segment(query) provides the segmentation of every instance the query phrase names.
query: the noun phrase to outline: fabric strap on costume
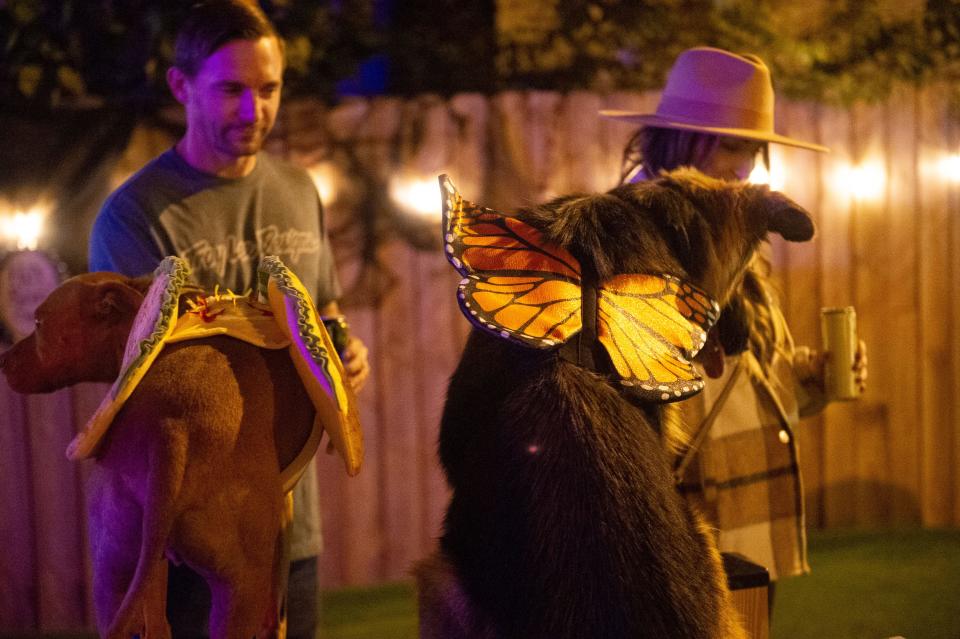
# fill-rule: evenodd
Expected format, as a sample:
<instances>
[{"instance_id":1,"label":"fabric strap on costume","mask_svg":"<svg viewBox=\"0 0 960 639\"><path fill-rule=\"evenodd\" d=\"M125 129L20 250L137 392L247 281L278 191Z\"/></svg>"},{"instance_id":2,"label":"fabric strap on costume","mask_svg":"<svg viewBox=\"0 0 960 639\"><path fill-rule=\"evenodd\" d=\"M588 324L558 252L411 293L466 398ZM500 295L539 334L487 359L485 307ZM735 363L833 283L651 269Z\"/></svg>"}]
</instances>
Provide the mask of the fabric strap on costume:
<instances>
[{"instance_id":1,"label":"fabric strap on costume","mask_svg":"<svg viewBox=\"0 0 960 639\"><path fill-rule=\"evenodd\" d=\"M676 484L681 483L688 467L700 447L706 439L713 424L723 407L743 369L743 357L738 357L723 388L707 414L698 426L687 447L674 465L674 473Z\"/></svg>"},{"instance_id":2,"label":"fabric strap on costume","mask_svg":"<svg viewBox=\"0 0 960 639\"><path fill-rule=\"evenodd\" d=\"M581 260L581 330L558 349L558 355L562 358L586 369L600 373L610 373L609 366L602 372L597 365L605 359L602 355L603 348L598 339L597 319L598 309L598 278L595 270L589 262Z\"/></svg>"}]
</instances>

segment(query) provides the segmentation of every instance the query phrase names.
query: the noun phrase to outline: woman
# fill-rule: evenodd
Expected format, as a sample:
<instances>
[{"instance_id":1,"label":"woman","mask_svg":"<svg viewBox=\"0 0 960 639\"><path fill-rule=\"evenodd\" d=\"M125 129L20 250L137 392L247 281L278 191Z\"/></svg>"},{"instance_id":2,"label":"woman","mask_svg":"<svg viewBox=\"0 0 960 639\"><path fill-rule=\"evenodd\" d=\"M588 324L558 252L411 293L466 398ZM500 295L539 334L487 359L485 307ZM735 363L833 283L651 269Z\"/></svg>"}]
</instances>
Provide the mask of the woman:
<instances>
[{"instance_id":1,"label":"woman","mask_svg":"<svg viewBox=\"0 0 960 639\"><path fill-rule=\"evenodd\" d=\"M768 280L770 262L759 254L753 260L742 285L729 302L699 358L707 383L704 393L680 406L692 440L677 455L677 477L680 489L718 529L720 550L738 553L767 568L771 577L770 601L772 605L773 580L808 572L802 493L794 431L799 418L821 410L826 403L823 388L824 356L804 347L795 347ZM778 143L823 152L827 148L776 134L773 125L774 97L768 69L759 58L702 46L682 53L673 66L655 114L602 110L604 116L643 125L633 136L624 151L621 182L643 180L679 166L691 166L714 178L744 181L749 177L759 154L768 165L768 143ZM853 369L862 392L866 378L866 350L861 341Z\"/></svg>"}]
</instances>

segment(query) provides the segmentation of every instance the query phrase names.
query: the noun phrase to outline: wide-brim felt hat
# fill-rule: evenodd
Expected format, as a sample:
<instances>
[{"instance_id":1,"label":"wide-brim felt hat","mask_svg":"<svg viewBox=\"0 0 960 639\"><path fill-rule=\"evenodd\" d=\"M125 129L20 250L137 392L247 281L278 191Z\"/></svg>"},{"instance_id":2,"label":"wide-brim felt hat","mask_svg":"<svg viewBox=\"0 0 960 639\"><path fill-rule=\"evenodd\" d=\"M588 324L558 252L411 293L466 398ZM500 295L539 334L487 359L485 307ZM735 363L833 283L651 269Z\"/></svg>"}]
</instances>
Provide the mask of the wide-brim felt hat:
<instances>
[{"instance_id":1,"label":"wide-brim felt hat","mask_svg":"<svg viewBox=\"0 0 960 639\"><path fill-rule=\"evenodd\" d=\"M720 49L708 47L697 47L681 53L672 67L655 113L645 113L617 110L601 110L600 115L614 119L652 127L693 131L774 143L824 152L830 150L824 146L796 139L777 133L774 128L774 94L769 70L759 57L748 54L739 55Z\"/></svg>"}]
</instances>

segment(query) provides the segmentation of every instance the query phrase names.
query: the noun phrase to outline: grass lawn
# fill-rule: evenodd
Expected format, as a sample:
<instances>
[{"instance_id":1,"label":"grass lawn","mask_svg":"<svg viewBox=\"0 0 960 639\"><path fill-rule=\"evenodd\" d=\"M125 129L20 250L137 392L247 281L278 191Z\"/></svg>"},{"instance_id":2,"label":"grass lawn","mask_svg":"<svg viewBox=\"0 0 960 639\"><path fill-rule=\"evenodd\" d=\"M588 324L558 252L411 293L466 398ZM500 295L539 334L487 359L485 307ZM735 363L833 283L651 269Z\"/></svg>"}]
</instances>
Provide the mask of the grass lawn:
<instances>
[{"instance_id":1,"label":"grass lawn","mask_svg":"<svg viewBox=\"0 0 960 639\"><path fill-rule=\"evenodd\" d=\"M835 531L810 534L811 575L789 579L778 585L772 639L885 639L896 635L909 639L960 639L960 530L910 530L882 531ZM320 639L417 639L417 619L415 594L411 583L396 583L367 588L349 588L323 593ZM7 633L0 630L0 639L96 639L92 632L43 633L39 632Z\"/></svg>"},{"instance_id":2,"label":"grass lawn","mask_svg":"<svg viewBox=\"0 0 960 639\"><path fill-rule=\"evenodd\" d=\"M878 639L899 635L909 639L960 639L960 530L903 530L881 532L821 532L810 536L810 575L786 580L779 585L774 609L773 638L778 639L836 638L843 639Z\"/></svg>"},{"instance_id":3,"label":"grass lawn","mask_svg":"<svg viewBox=\"0 0 960 639\"><path fill-rule=\"evenodd\" d=\"M960 531L914 530L890 531L849 531L812 533L810 539L811 575L786 580L778 586L772 635L774 639L880 639L900 635L908 639L960 639ZM322 639L415 639L417 635L415 596L411 584L401 583L369 588L347 589L324 593L322 623Z\"/></svg>"},{"instance_id":4,"label":"grass lawn","mask_svg":"<svg viewBox=\"0 0 960 639\"><path fill-rule=\"evenodd\" d=\"M417 639L418 631L415 592L412 583L397 583L369 588L351 588L325 592L322 599L320 639Z\"/></svg>"}]
</instances>

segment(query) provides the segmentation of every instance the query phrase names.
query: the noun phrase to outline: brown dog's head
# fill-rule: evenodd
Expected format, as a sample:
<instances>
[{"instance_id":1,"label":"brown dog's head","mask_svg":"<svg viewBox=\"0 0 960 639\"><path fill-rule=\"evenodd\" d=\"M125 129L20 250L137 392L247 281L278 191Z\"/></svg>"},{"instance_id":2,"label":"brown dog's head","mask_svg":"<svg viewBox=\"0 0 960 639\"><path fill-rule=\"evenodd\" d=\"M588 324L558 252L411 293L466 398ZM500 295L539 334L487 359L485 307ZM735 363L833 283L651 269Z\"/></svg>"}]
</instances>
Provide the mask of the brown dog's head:
<instances>
[{"instance_id":1,"label":"brown dog's head","mask_svg":"<svg viewBox=\"0 0 960 639\"><path fill-rule=\"evenodd\" d=\"M142 302L149 281L129 278L113 273L99 272L80 275L68 280L55 289L37 309L35 331L0 355L0 369L6 376L11 388L22 393L41 393L50 392L83 381L112 382L118 375L126 341L133 320Z\"/></svg>"},{"instance_id":2,"label":"brown dog's head","mask_svg":"<svg viewBox=\"0 0 960 639\"><path fill-rule=\"evenodd\" d=\"M808 213L789 198L764 186L735 183L713 179L691 169L678 169L650 181L623 185L601 195L565 197L518 214L544 231L551 241L569 250L580 259L592 259L601 282L619 273L669 273L700 287L722 304L728 299L759 243L772 231L791 241L805 241L813 238L814 226Z\"/></svg>"}]
</instances>

